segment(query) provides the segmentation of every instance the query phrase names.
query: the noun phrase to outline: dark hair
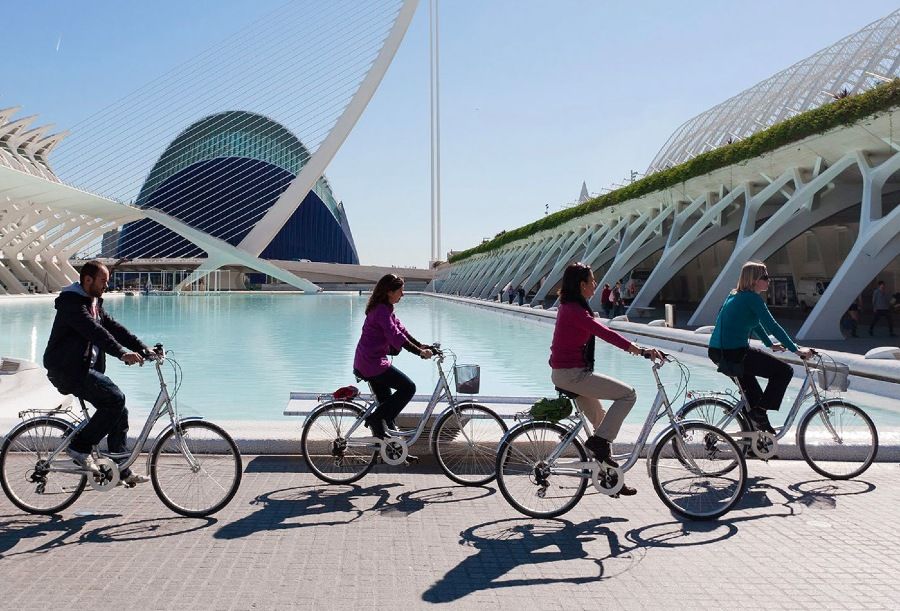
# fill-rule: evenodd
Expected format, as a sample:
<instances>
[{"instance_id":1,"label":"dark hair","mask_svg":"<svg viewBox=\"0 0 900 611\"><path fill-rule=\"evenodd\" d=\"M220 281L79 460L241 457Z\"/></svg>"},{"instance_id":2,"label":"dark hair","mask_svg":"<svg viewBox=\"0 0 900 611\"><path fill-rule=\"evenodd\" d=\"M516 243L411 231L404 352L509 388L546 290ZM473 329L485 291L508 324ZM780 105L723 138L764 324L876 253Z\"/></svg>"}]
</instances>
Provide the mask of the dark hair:
<instances>
[{"instance_id":1,"label":"dark hair","mask_svg":"<svg viewBox=\"0 0 900 611\"><path fill-rule=\"evenodd\" d=\"M561 286L559 290L560 303L578 303L593 316L593 312L590 307L587 301L581 293L580 282L589 282L593 275L590 266L580 262L572 262L566 269L564 273Z\"/></svg>"},{"instance_id":2,"label":"dark hair","mask_svg":"<svg viewBox=\"0 0 900 611\"><path fill-rule=\"evenodd\" d=\"M375 286L366 307L365 312L367 314L379 304L389 304L387 293L401 288L404 284L403 278L393 274L387 274L380 279Z\"/></svg>"},{"instance_id":3,"label":"dark hair","mask_svg":"<svg viewBox=\"0 0 900 611\"><path fill-rule=\"evenodd\" d=\"M79 279L82 284L86 277L96 278L102 269L108 269L105 264L97 260L89 260L81 267Z\"/></svg>"}]
</instances>

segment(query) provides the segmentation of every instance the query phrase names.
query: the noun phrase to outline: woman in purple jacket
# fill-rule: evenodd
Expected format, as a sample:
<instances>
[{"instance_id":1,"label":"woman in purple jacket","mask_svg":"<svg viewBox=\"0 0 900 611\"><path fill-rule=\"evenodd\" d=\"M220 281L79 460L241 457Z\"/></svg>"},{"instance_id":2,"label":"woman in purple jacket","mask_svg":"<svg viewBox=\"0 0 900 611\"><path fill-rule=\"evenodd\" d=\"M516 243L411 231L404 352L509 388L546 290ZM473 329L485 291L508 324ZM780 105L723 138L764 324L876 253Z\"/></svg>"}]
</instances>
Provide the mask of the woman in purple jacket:
<instances>
[{"instance_id":1,"label":"woman in purple jacket","mask_svg":"<svg viewBox=\"0 0 900 611\"><path fill-rule=\"evenodd\" d=\"M659 359L663 356L658 350L639 346L596 320L588 302L596 290L597 285L590 267L579 262L570 264L565 271L559 293L560 300L551 347L550 365L552 370L551 379L556 387L578 395L575 402L590 422L593 429L585 444L597 460L618 467L616 461L612 458L611 445L637 398L634 388L615 378L594 371L595 337L631 354ZM634 488L623 485L620 494L628 496L637 493ZM611 401L608 412L601 407L601 400Z\"/></svg>"},{"instance_id":2,"label":"woman in purple jacket","mask_svg":"<svg viewBox=\"0 0 900 611\"><path fill-rule=\"evenodd\" d=\"M401 348L425 359L433 357L430 346L418 342L405 328L394 313L394 307L403 297L404 280L392 273L382 277L376 285L366 307L366 317L355 353L354 372L357 376L369 382L378 400L378 407L365 421L365 425L371 429L373 436L383 439L386 435L385 428L396 430L395 419L415 394L416 384L393 365L388 357L398 354Z\"/></svg>"}]
</instances>

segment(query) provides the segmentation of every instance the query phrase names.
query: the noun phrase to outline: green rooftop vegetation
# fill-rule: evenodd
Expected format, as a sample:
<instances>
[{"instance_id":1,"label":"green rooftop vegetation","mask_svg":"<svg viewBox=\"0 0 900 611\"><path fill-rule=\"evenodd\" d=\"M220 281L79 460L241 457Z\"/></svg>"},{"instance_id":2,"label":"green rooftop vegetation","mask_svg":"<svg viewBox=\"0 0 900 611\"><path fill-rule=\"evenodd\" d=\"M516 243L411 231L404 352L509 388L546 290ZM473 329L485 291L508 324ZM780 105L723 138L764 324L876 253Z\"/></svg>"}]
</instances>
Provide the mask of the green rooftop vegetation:
<instances>
[{"instance_id":1,"label":"green rooftop vegetation","mask_svg":"<svg viewBox=\"0 0 900 611\"><path fill-rule=\"evenodd\" d=\"M722 168L763 155L786 145L840 126L849 125L900 105L900 79L895 79L860 94L847 96L845 90L832 102L792 117L749 137L701 154L679 165L654 173L623 187L578 205L546 216L525 226L501 232L494 238L450 257L450 263L459 262L474 255L492 251L510 243L530 237L538 233L561 225L573 219L665 189Z\"/></svg>"}]
</instances>

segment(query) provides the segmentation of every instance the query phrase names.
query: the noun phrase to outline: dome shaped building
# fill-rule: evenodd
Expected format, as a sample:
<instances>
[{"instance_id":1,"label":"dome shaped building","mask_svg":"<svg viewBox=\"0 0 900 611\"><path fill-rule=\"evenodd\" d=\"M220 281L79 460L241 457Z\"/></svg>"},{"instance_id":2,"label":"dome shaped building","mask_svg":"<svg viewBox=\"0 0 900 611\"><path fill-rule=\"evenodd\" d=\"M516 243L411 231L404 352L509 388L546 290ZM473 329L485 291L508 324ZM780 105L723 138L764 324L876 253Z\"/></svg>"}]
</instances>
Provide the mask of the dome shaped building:
<instances>
[{"instance_id":1,"label":"dome shaped building","mask_svg":"<svg viewBox=\"0 0 900 611\"><path fill-rule=\"evenodd\" d=\"M236 246L263 216L297 175L311 155L299 139L282 125L264 116L244 111L227 111L205 117L184 130L166 149L148 174L135 203L142 208L159 210L199 230ZM343 205L336 200L327 179L322 176L260 256L264 259L281 260L307 259L313 261L359 264L359 260ZM146 219L126 224L118 235L116 256L131 258L192 258L204 256L203 250L186 239L150 220Z\"/></svg>"}]
</instances>

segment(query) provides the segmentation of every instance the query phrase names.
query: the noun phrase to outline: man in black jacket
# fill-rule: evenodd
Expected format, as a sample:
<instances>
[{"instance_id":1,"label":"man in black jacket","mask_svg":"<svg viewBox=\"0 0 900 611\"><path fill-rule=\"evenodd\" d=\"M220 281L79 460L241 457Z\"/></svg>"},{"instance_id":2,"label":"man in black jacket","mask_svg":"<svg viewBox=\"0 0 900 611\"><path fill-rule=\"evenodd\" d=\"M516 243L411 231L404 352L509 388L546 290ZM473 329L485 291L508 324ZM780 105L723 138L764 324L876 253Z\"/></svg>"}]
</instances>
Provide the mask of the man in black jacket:
<instances>
[{"instance_id":1,"label":"man in black jacket","mask_svg":"<svg viewBox=\"0 0 900 611\"><path fill-rule=\"evenodd\" d=\"M150 349L103 310L103 296L110 274L105 265L98 261L88 261L81 270L79 282L63 289L55 301L56 314L44 356L44 363L50 381L63 394L72 394L93 405L97 409L87 424L72 440L66 453L80 466L95 472L99 470L91 454L93 447L106 437L110 453L127 452L126 439L128 428L128 415L123 392L105 375L106 354L116 357L128 365L143 364L145 355L150 355ZM148 477L126 470L120 474L122 482L129 487L148 481Z\"/></svg>"}]
</instances>

